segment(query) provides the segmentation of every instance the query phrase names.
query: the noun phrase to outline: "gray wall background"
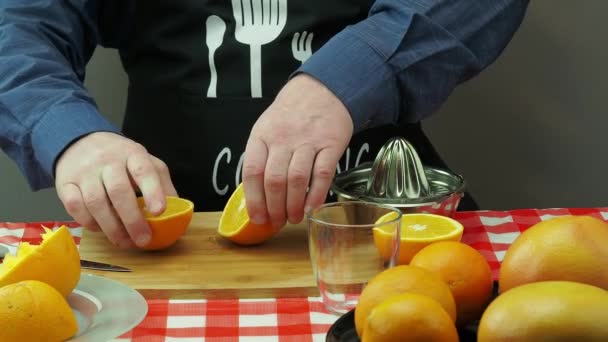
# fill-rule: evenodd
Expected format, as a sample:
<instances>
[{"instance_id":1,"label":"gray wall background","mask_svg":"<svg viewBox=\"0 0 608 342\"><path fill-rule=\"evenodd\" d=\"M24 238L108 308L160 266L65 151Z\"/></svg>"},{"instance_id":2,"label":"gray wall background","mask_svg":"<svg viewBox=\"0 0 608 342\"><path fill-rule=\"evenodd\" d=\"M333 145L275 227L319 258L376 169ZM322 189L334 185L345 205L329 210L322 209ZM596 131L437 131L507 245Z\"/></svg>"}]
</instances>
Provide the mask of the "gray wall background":
<instances>
[{"instance_id":1,"label":"gray wall background","mask_svg":"<svg viewBox=\"0 0 608 342\"><path fill-rule=\"evenodd\" d=\"M608 204L608 188L602 183L608 171L608 160L604 149L608 147L606 107L608 92L606 63L608 56L606 29L602 23L608 10L608 2L601 0L576 1L555 0L551 1L532 1L523 25L498 61L479 76L458 88L441 109L426 124L426 130L451 167L465 176L473 193L484 209L495 209L604 206ZM0 221L24 221L69 219L52 188L32 193L13 162L0 152ZM98 49L88 67L87 85L97 101L102 112L116 124L121 125L127 81L115 51Z\"/></svg>"}]
</instances>

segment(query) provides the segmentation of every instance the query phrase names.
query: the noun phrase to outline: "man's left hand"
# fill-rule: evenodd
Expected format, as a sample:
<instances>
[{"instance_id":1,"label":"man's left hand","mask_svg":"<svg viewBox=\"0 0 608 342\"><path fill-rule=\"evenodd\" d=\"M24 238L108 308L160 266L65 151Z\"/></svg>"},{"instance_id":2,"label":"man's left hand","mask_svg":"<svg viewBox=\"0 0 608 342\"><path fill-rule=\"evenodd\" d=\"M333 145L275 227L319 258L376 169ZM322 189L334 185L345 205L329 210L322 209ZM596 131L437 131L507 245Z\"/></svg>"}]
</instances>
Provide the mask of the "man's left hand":
<instances>
[{"instance_id":1,"label":"man's left hand","mask_svg":"<svg viewBox=\"0 0 608 342\"><path fill-rule=\"evenodd\" d=\"M353 122L346 107L330 90L317 80L305 74L299 74L290 80L279 93L274 101L258 119L252 129L246 147L242 174L248 212L253 223L260 224L270 221L274 227L281 227L287 222L296 223L301 221L305 211L319 206L324 202L336 170L337 164L353 135Z\"/></svg>"}]
</instances>

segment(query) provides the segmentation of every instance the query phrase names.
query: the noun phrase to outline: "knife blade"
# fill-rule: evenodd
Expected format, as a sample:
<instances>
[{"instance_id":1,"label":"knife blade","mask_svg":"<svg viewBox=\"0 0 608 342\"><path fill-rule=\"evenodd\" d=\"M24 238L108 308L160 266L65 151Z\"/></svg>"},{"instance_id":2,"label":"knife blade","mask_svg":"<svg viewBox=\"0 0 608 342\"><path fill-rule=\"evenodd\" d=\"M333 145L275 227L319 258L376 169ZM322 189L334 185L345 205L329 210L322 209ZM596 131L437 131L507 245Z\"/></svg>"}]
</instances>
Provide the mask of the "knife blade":
<instances>
[{"instance_id":1,"label":"knife blade","mask_svg":"<svg viewBox=\"0 0 608 342\"><path fill-rule=\"evenodd\" d=\"M105 263L98 262L87 260L81 260L81 267L87 269L118 272L131 272L132 270L121 266L113 265Z\"/></svg>"}]
</instances>

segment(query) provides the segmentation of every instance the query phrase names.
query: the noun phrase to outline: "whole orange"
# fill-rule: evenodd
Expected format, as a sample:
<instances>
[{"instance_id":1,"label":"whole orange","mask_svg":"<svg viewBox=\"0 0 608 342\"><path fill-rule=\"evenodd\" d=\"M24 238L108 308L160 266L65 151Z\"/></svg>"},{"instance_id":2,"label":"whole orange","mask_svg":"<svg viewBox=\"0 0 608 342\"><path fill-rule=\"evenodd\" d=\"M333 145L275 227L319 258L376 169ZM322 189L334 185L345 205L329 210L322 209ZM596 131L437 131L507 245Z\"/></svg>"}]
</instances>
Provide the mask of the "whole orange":
<instances>
[{"instance_id":1,"label":"whole orange","mask_svg":"<svg viewBox=\"0 0 608 342\"><path fill-rule=\"evenodd\" d=\"M454 322L448 313L434 300L427 296L415 293L405 293L392 296L377 305L369 314L362 338L362 342L415 342L419 341L438 342L459 342L459 337Z\"/></svg>"},{"instance_id":2,"label":"whole orange","mask_svg":"<svg viewBox=\"0 0 608 342\"><path fill-rule=\"evenodd\" d=\"M368 317L371 312L375 307L386 299L394 295L405 293L416 293L428 296L438 302L444 309L454 322L456 319L456 306L452 295L449 288L441 279L437 274L419 267L408 265L400 265L385 270L378 274L368 282L361 294L355 309L355 325L358 335L362 336Z\"/></svg>"},{"instance_id":3,"label":"whole orange","mask_svg":"<svg viewBox=\"0 0 608 342\"><path fill-rule=\"evenodd\" d=\"M533 282L549 280L561 280L585 283L608 289L608 223L596 218L588 216L575 216L570 215L554 218L535 224L522 233L512 244L506 252L499 273L499 288L501 293L517 286Z\"/></svg>"},{"instance_id":4,"label":"whole orange","mask_svg":"<svg viewBox=\"0 0 608 342\"><path fill-rule=\"evenodd\" d=\"M608 306L608 292L600 288L587 284L565 281L543 281L518 286L498 296L486 309L479 323L477 341L482 342L508 342L512 341L531 342L543 341L562 342L578 341L591 342L603 342L608 341L608 327L606 313Z\"/></svg>"},{"instance_id":5,"label":"whole orange","mask_svg":"<svg viewBox=\"0 0 608 342\"><path fill-rule=\"evenodd\" d=\"M186 231L192 218L194 208L194 204L189 200L182 198L168 196L166 199L166 208L162 214L155 216L148 212L145 207L145 203L142 197L138 197L138 202L151 229L151 238L148 244L140 249L147 250L159 250L167 248L177 242Z\"/></svg>"},{"instance_id":6,"label":"whole orange","mask_svg":"<svg viewBox=\"0 0 608 342\"><path fill-rule=\"evenodd\" d=\"M493 284L493 279L491 269L485 257L469 245L460 242L446 241L431 244L419 251L412 259L410 265L421 267L436 273L447 283L455 299L457 312L457 325L462 326L479 319L491 299Z\"/></svg>"}]
</instances>

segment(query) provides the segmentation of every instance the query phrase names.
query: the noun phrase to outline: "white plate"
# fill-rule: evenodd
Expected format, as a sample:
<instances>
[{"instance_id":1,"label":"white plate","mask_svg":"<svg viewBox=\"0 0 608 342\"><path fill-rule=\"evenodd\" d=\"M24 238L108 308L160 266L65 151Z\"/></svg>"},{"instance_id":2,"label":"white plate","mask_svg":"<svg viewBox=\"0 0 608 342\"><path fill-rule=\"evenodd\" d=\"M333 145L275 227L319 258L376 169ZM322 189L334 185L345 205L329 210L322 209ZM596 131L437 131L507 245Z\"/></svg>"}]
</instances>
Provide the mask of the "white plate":
<instances>
[{"instance_id":1,"label":"white plate","mask_svg":"<svg viewBox=\"0 0 608 342\"><path fill-rule=\"evenodd\" d=\"M82 274L80 280L75 289L68 297L68 302L77 319L79 329L77 335L69 341L76 342L90 342L107 341L118 337L134 328L144 319L148 311L147 302L138 292L123 284L109 279L89 274Z\"/></svg>"}]
</instances>

